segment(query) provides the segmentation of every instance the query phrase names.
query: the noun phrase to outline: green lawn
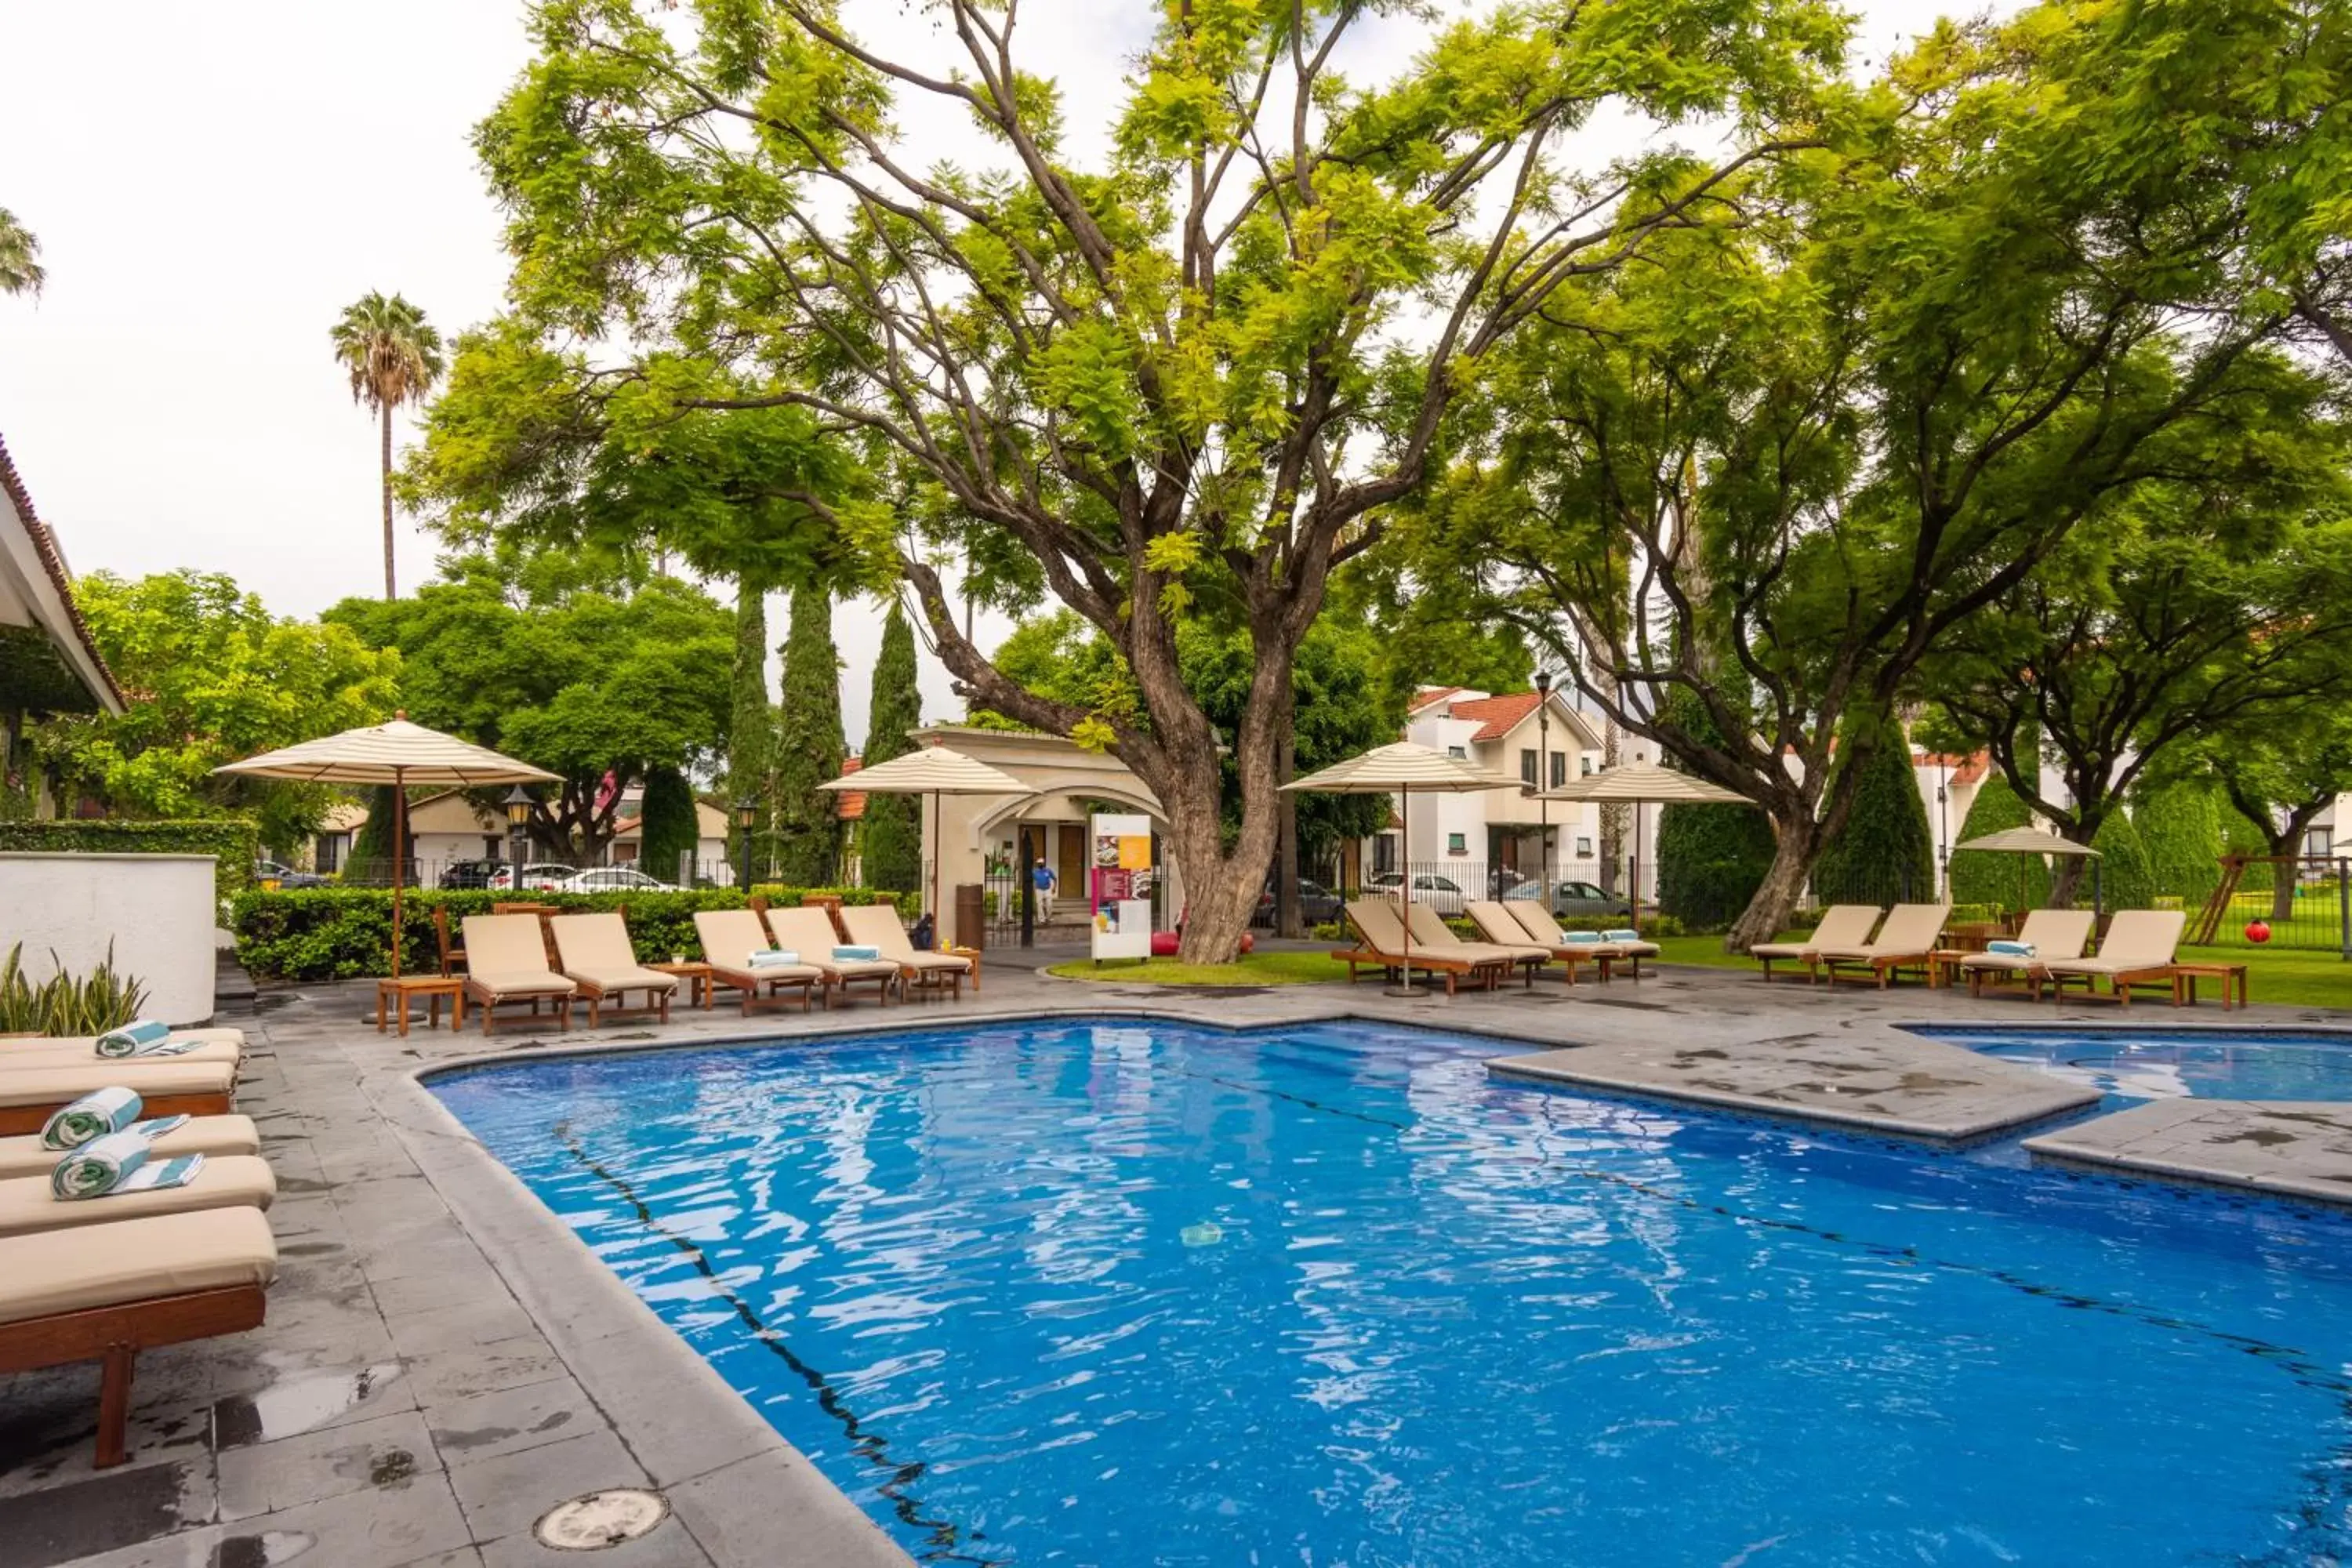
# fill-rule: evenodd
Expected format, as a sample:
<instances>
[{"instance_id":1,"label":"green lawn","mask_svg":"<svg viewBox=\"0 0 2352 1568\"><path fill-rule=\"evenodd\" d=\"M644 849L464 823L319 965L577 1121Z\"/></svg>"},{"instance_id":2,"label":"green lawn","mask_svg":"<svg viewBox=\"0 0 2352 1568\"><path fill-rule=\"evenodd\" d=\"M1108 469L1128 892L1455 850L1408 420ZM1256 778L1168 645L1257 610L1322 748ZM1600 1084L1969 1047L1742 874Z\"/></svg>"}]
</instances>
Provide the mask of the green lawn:
<instances>
[{"instance_id":1,"label":"green lawn","mask_svg":"<svg viewBox=\"0 0 2352 1568\"><path fill-rule=\"evenodd\" d=\"M1343 982L1349 975L1346 968L1324 952L1277 952L1246 954L1230 964L1192 964L1171 958L1153 958L1143 961L1110 961L1099 964L1083 960L1051 966L1046 973L1063 978L1095 981L1137 982L1176 986L1263 985Z\"/></svg>"},{"instance_id":2,"label":"green lawn","mask_svg":"<svg viewBox=\"0 0 2352 1568\"><path fill-rule=\"evenodd\" d=\"M2334 952L2231 944L2225 946L2181 948L2183 961L2243 963L2249 966L2249 989L2255 1002L2352 1010L2352 963L2346 963ZM1666 937L1659 940L1663 961L1754 970L1754 960L1725 953L1718 936ZM2208 999L2214 994L2210 982L2200 990Z\"/></svg>"}]
</instances>

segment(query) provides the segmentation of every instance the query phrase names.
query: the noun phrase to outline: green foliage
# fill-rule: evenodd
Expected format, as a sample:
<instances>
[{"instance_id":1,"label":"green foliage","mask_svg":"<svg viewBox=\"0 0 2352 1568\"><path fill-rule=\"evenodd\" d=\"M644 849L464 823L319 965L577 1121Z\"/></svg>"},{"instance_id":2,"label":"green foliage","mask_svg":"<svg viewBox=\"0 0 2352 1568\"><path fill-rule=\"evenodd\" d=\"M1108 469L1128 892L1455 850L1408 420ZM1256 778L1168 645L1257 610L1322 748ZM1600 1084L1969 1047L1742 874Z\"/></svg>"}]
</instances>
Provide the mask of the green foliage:
<instances>
[{"instance_id":1,"label":"green foliage","mask_svg":"<svg viewBox=\"0 0 2352 1568\"><path fill-rule=\"evenodd\" d=\"M264 843L284 854L312 834L333 796L325 786L213 774L212 769L252 754L389 718L394 706L399 657L368 647L346 627L270 616L257 595L240 591L228 576L182 571L128 581L100 571L78 579L75 596L102 655L124 689L139 695L121 718L98 714L52 719L34 731L36 754L72 791L96 796L115 816L167 818L251 815Z\"/></svg>"},{"instance_id":2,"label":"green foliage","mask_svg":"<svg viewBox=\"0 0 2352 1568\"><path fill-rule=\"evenodd\" d=\"M2223 840L2214 789L2206 782L2192 778L2178 780L2146 794L2136 810L2135 822L2145 848L2156 893L2181 900L2188 910L2200 908L2218 885Z\"/></svg>"},{"instance_id":3,"label":"green foliage","mask_svg":"<svg viewBox=\"0 0 2352 1568\"><path fill-rule=\"evenodd\" d=\"M2086 869L2084 879L2087 883L2095 875L2101 906L2108 911L2154 908L2158 890L2147 851L2139 830L2126 813L2116 810L2103 822L2092 839L2092 847L2101 853L2095 871ZM2089 903L2086 888L2078 888L2074 900L2077 907Z\"/></svg>"},{"instance_id":4,"label":"green foliage","mask_svg":"<svg viewBox=\"0 0 2352 1568\"><path fill-rule=\"evenodd\" d=\"M2252 857L2266 857L2272 852L2266 835L2252 822L2234 810L2221 813L2221 837L2224 853ZM2268 860L2252 860L2242 868L2238 883L2239 889L2248 891L2270 892L2276 883L2276 869Z\"/></svg>"},{"instance_id":5,"label":"green foliage","mask_svg":"<svg viewBox=\"0 0 2352 1568\"><path fill-rule=\"evenodd\" d=\"M261 847L254 824L239 819L145 821L113 819L0 819L0 852L212 855L217 861L215 888L220 898L230 898L250 887Z\"/></svg>"},{"instance_id":6,"label":"green foliage","mask_svg":"<svg viewBox=\"0 0 2352 1568\"><path fill-rule=\"evenodd\" d=\"M726 790L730 865L740 868L764 836L773 809L772 758L774 736L765 676L767 648L764 591L751 581L739 582L730 681L730 717L727 756ZM758 820L748 829L739 824L736 805L747 800L756 806Z\"/></svg>"},{"instance_id":7,"label":"green foliage","mask_svg":"<svg viewBox=\"0 0 2352 1568\"><path fill-rule=\"evenodd\" d=\"M1769 817L1752 807L1728 805L1673 805L1662 809L1656 832L1657 896L1661 909L1689 928L1705 929L1726 927L1748 905L1769 868L1776 844ZM1685 710L1696 705L1687 692L1675 691L1667 698L1665 706L1677 711L1681 721L1702 732L1712 729L1704 713Z\"/></svg>"},{"instance_id":8,"label":"green foliage","mask_svg":"<svg viewBox=\"0 0 2352 1568\"><path fill-rule=\"evenodd\" d=\"M1991 905L2004 910L2041 908L2048 904L2051 889L2050 867L2041 857L1990 851L1955 849L1949 858L1949 882L1953 901ZM2010 828L2032 825L2032 814L2002 774L1994 771L1981 782L1955 842L1963 842Z\"/></svg>"},{"instance_id":9,"label":"green foliage","mask_svg":"<svg viewBox=\"0 0 2352 1568\"><path fill-rule=\"evenodd\" d=\"M230 917L240 963L257 979L313 982L387 973L393 895L382 889L322 888L247 892L236 899ZM743 908L747 896L733 888L661 892L638 890L585 894L533 892L530 901L574 910L623 910L639 962L667 962L675 954L700 954L691 916L698 910ZM493 890L416 890L404 894L402 973L415 973L437 968L437 941L432 921L436 909L447 910L454 940L465 915L488 914L513 894ZM806 894L834 895L851 905L885 901L889 898L864 889L802 889L768 885L754 889L777 906L794 906ZM901 910L911 914L914 900L908 900Z\"/></svg>"},{"instance_id":10,"label":"green foliage","mask_svg":"<svg viewBox=\"0 0 2352 1568\"><path fill-rule=\"evenodd\" d=\"M0 293L38 295L46 279L46 269L38 260L40 242L8 209L0 208Z\"/></svg>"},{"instance_id":11,"label":"green foliage","mask_svg":"<svg viewBox=\"0 0 2352 1568\"><path fill-rule=\"evenodd\" d=\"M912 627L899 601L894 597L885 622L880 648L872 671L871 704L862 765L870 768L908 752L915 744L907 732L921 724L917 652ZM860 827L862 879L867 887L903 892L919 889L922 868L921 817L924 803L920 796L892 794L868 794Z\"/></svg>"},{"instance_id":12,"label":"green foliage","mask_svg":"<svg viewBox=\"0 0 2352 1568\"><path fill-rule=\"evenodd\" d=\"M399 803L394 785L373 785L362 790L366 816L354 833L345 864L373 868L389 865L394 858L395 831L401 825L395 810ZM409 848L413 858L413 846L404 846Z\"/></svg>"},{"instance_id":13,"label":"green foliage","mask_svg":"<svg viewBox=\"0 0 2352 1568\"><path fill-rule=\"evenodd\" d=\"M143 983L115 971L111 944L105 960L85 976L76 977L58 965L47 980L36 986L22 971L20 942L0 962L0 1035L28 1034L50 1037L95 1036L135 1021L147 997ZM0 1059L5 1059L5 1047L0 1045Z\"/></svg>"},{"instance_id":14,"label":"green foliage","mask_svg":"<svg viewBox=\"0 0 2352 1568\"><path fill-rule=\"evenodd\" d=\"M688 772L715 756L728 739L730 691L716 674L730 668L735 617L697 587L659 575L635 585L586 576L578 564L555 556L469 557L446 563L452 580L425 585L412 599L347 599L327 612L327 620L352 627L370 646L401 649L401 697L411 718L559 773L564 782L536 805L527 832L540 852L579 864L593 863L612 834L620 792L658 764ZM603 791L608 773L617 788Z\"/></svg>"},{"instance_id":15,"label":"green foliage","mask_svg":"<svg viewBox=\"0 0 2352 1568\"><path fill-rule=\"evenodd\" d=\"M1822 903L1931 901L1935 896L1933 839L1915 776L1911 754L1897 728L1881 736L1863 761L1845 827L1832 837L1815 863L1811 881L1817 900Z\"/></svg>"},{"instance_id":16,"label":"green foliage","mask_svg":"<svg viewBox=\"0 0 2352 1568\"><path fill-rule=\"evenodd\" d=\"M838 654L831 634L831 599L822 587L805 586L793 590L783 660L775 754L777 872L783 881L813 885L831 882L839 868L842 832L834 795L819 787L841 775L845 751L841 713Z\"/></svg>"},{"instance_id":17,"label":"green foliage","mask_svg":"<svg viewBox=\"0 0 2352 1568\"><path fill-rule=\"evenodd\" d=\"M685 775L674 767L657 764L647 770L641 804L641 865L650 868L650 873L666 880L674 877L681 857L693 857L699 842L698 815L693 792Z\"/></svg>"}]
</instances>

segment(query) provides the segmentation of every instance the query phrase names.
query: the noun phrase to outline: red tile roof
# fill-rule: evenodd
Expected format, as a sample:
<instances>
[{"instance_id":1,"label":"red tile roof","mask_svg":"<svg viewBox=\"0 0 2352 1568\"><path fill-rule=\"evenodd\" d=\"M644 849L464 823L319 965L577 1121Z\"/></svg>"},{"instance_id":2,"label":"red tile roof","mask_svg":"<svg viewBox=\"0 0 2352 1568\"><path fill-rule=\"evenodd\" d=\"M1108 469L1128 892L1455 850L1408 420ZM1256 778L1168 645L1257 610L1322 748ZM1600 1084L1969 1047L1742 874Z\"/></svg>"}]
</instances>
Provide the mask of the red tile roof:
<instances>
[{"instance_id":1,"label":"red tile roof","mask_svg":"<svg viewBox=\"0 0 2352 1568\"><path fill-rule=\"evenodd\" d=\"M1449 698L1465 689L1448 686L1422 688L1416 691L1409 705L1408 713L1418 713Z\"/></svg>"},{"instance_id":2,"label":"red tile roof","mask_svg":"<svg viewBox=\"0 0 2352 1568\"><path fill-rule=\"evenodd\" d=\"M1990 770L1990 761L1989 751L1981 750L1968 756L1925 753L1918 759L1917 765L1923 767L1946 767L1952 770L1949 781L1952 785L1964 785L1979 783L1986 777Z\"/></svg>"},{"instance_id":3,"label":"red tile roof","mask_svg":"<svg viewBox=\"0 0 2352 1568\"><path fill-rule=\"evenodd\" d=\"M844 792L837 795L835 807L837 819L845 822L860 820L865 814L867 795L860 792ZM851 756L845 759L842 776L845 777L862 769L862 756Z\"/></svg>"},{"instance_id":4,"label":"red tile roof","mask_svg":"<svg viewBox=\"0 0 2352 1568\"><path fill-rule=\"evenodd\" d=\"M1453 718L1482 721L1481 728L1471 737L1474 742L1499 740L1537 710L1540 700L1536 692L1523 692L1471 700L1454 702L1449 710Z\"/></svg>"}]
</instances>

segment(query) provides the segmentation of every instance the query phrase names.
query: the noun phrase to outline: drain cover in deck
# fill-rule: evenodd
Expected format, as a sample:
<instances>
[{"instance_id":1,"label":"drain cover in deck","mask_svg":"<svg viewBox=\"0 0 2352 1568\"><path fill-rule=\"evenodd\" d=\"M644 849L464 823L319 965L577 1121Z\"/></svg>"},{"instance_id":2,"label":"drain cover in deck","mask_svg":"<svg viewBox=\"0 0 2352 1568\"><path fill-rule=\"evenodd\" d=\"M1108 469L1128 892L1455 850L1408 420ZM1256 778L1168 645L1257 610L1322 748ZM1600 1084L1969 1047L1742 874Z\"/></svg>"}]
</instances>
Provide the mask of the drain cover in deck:
<instances>
[{"instance_id":1,"label":"drain cover in deck","mask_svg":"<svg viewBox=\"0 0 2352 1568\"><path fill-rule=\"evenodd\" d=\"M640 1538L656 1528L668 1514L667 1500L657 1493L637 1489L614 1489L590 1493L557 1505L538 1520L533 1531L541 1543L556 1550L587 1551L609 1548Z\"/></svg>"}]
</instances>

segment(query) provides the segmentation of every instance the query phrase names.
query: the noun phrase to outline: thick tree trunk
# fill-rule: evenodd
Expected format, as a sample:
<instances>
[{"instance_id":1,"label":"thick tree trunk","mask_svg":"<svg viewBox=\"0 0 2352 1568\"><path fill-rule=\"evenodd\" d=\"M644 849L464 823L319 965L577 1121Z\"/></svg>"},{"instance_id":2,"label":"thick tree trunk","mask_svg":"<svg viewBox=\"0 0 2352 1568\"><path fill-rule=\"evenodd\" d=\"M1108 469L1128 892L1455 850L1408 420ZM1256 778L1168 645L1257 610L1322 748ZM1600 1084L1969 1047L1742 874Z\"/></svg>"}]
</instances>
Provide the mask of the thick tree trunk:
<instances>
[{"instance_id":1,"label":"thick tree trunk","mask_svg":"<svg viewBox=\"0 0 2352 1568\"><path fill-rule=\"evenodd\" d=\"M2087 857L2064 856L2054 858L2056 861L2053 873L2050 899L2053 909L2071 909L2083 888L2089 861Z\"/></svg>"},{"instance_id":2,"label":"thick tree trunk","mask_svg":"<svg viewBox=\"0 0 2352 1568\"><path fill-rule=\"evenodd\" d=\"M394 514L392 480L393 449L392 405L387 402L381 409L381 468L380 471L384 583L384 596L387 601L396 598L394 542Z\"/></svg>"},{"instance_id":3,"label":"thick tree trunk","mask_svg":"<svg viewBox=\"0 0 2352 1568\"><path fill-rule=\"evenodd\" d=\"M2273 881L2270 920L2275 923L2284 923L2293 919L2299 868L2297 860L2290 858L2272 865ZM2302 830L2298 829L2273 839L2268 847L2273 856L2294 857L2301 845Z\"/></svg>"},{"instance_id":4,"label":"thick tree trunk","mask_svg":"<svg viewBox=\"0 0 2352 1568\"><path fill-rule=\"evenodd\" d=\"M1161 792L1172 855L1182 880L1185 909L1178 957L1191 963L1223 963L1234 961L1255 910L1274 846L1276 813L1270 807L1244 815L1241 831L1230 854L1224 851L1214 757L1207 770L1187 769L1174 789ZM1271 759L1258 759L1266 771L1265 788L1271 793Z\"/></svg>"},{"instance_id":5,"label":"thick tree trunk","mask_svg":"<svg viewBox=\"0 0 2352 1568\"><path fill-rule=\"evenodd\" d=\"M1727 933L1723 942L1727 952L1746 953L1757 943L1771 942L1786 928L1807 883L1821 846L1821 833L1808 803L1801 816L1774 817L1777 839L1774 858L1751 900Z\"/></svg>"}]
</instances>

